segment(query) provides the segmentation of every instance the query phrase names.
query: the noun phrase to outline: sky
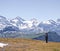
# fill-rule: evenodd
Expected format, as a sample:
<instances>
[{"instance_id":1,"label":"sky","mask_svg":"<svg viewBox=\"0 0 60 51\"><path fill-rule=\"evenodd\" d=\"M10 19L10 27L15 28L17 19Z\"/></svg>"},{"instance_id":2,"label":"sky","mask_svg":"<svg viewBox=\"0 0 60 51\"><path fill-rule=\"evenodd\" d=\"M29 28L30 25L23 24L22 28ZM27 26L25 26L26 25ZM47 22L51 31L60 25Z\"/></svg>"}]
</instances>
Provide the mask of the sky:
<instances>
[{"instance_id":1,"label":"sky","mask_svg":"<svg viewBox=\"0 0 60 51\"><path fill-rule=\"evenodd\" d=\"M31 20L29 19L35 18L40 21L43 21L51 19L55 20L60 18L60 0L0 0L0 15L3 16L4 16L9 19L12 19L18 16L19 16L24 19L27 20Z\"/></svg>"}]
</instances>

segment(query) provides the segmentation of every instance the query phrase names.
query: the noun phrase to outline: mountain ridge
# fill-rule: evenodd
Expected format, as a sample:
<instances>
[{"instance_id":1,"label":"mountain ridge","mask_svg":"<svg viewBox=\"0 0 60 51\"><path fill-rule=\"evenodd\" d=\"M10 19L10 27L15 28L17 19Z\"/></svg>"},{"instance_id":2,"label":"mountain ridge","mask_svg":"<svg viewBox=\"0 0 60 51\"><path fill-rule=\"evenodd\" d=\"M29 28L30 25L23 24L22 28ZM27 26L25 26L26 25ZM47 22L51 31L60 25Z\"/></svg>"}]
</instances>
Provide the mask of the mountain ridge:
<instances>
[{"instance_id":1,"label":"mountain ridge","mask_svg":"<svg viewBox=\"0 0 60 51\"><path fill-rule=\"evenodd\" d=\"M43 30L43 33L44 31L60 31L60 29L59 26L60 24L57 23L56 21L53 20L42 21L42 22L40 22L40 23L37 21L37 19L34 18L30 20L29 21L25 20L18 16L15 18L11 20L10 20L10 22L4 16L0 16L1 20L0 20L0 30L1 30L1 28L4 29L5 27L8 27L8 26L14 26L17 27L18 29L23 30L24 28L25 30L30 30L30 29L38 29L39 28L40 30ZM3 28L2 28L3 25ZM39 23L39 24L38 24Z\"/></svg>"},{"instance_id":2,"label":"mountain ridge","mask_svg":"<svg viewBox=\"0 0 60 51\"><path fill-rule=\"evenodd\" d=\"M55 33L56 31L57 37L59 36L60 38L60 25L59 21L55 21L50 19L50 20L40 22L36 21L38 20L34 18L30 20L28 20L28 21L23 19L20 17L19 16L15 18L8 21L7 18L6 18L2 16L0 16L0 37L6 38L4 37L9 38L10 37L14 38L19 37L20 38L21 37L22 38L21 36L23 35L23 38L30 38L35 38L42 35L42 36L47 32L53 32L51 33L52 35L54 31ZM59 20L60 20L60 19L59 18ZM60 40L59 39L59 41L60 41Z\"/></svg>"}]
</instances>

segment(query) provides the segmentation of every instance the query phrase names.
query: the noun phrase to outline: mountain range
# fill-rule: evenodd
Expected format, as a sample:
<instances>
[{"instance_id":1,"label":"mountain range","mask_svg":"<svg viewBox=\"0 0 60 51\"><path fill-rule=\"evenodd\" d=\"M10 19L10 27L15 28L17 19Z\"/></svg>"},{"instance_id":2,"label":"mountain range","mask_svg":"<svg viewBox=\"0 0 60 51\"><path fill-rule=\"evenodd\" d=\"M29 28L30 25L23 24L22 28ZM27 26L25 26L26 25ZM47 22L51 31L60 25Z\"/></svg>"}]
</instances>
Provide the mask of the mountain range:
<instances>
[{"instance_id":1,"label":"mountain range","mask_svg":"<svg viewBox=\"0 0 60 51\"><path fill-rule=\"evenodd\" d=\"M36 38L36 39L41 36L45 35L46 32L51 32L50 34L51 34L56 35L57 33L57 36L59 36L60 38L60 19L57 19L57 21L51 20L51 19L46 21L38 22L37 19L34 18L28 21L23 19L24 18L22 18L18 16L16 18L9 20L5 17L4 16L0 16L0 37L7 38L11 37L14 38L19 38L17 37L22 38L23 37L24 38ZM53 32L57 32L56 33L56 34L53 33ZM24 36L22 36L22 35L23 35ZM54 36L53 35L53 37L54 37Z\"/></svg>"}]
</instances>

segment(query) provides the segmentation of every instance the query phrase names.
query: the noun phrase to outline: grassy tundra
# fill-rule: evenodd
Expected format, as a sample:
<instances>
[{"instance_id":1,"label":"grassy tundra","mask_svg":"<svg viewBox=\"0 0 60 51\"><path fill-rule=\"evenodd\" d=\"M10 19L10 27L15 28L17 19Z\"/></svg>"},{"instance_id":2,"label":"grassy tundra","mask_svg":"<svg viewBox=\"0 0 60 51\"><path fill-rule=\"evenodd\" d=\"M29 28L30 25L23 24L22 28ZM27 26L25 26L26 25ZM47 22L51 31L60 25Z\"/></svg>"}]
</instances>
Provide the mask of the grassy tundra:
<instances>
[{"instance_id":1,"label":"grassy tundra","mask_svg":"<svg viewBox=\"0 0 60 51\"><path fill-rule=\"evenodd\" d=\"M28 39L24 39L12 38L0 38L0 42L4 43L8 43L8 46L4 47L2 48L4 49L0 48L0 51L4 51L2 50L7 51L60 51L60 43L55 42L51 42L45 43L45 41L35 40Z\"/></svg>"}]
</instances>

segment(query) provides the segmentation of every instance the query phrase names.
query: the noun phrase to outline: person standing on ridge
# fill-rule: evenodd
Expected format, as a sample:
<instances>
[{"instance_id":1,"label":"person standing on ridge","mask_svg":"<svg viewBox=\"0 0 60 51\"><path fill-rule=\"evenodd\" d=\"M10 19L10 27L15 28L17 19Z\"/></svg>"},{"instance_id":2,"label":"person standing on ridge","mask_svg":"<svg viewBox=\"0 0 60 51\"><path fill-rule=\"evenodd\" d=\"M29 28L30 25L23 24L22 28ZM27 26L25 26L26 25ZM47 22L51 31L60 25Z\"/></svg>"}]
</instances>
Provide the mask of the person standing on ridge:
<instances>
[{"instance_id":1,"label":"person standing on ridge","mask_svg":"<svg viewBox=\"0 0 60 51\"><path fill-rule=\"evenodd\" d=\"M48 33L45 33L45 38L47 44L48 42Z\"/></svg>"}]
</instances>

